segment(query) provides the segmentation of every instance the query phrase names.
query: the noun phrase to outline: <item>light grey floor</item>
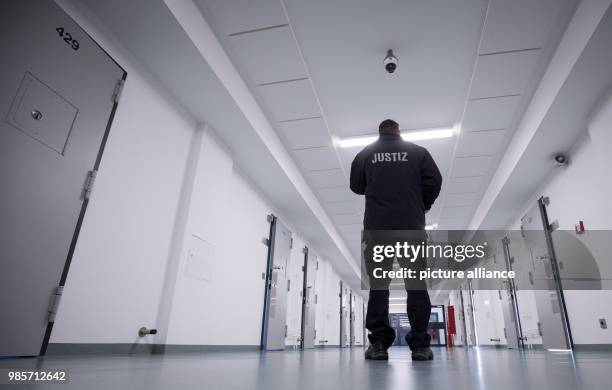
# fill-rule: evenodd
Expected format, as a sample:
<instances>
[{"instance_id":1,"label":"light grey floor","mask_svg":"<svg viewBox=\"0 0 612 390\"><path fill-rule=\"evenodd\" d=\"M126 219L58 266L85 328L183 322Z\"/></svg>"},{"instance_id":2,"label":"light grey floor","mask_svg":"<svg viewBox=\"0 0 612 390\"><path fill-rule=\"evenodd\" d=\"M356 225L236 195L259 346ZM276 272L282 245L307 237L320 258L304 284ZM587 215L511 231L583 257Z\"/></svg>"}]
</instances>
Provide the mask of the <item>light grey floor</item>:
<instances>
[{"instance_id":1,"label":"light grey floor","mask_svg":"<svg viewBox=\"0 0 612 390\"><path fill-rule=\"evenodd\" d=\"M435 358L434 362L411 362L409 350L405 347L391 348L390 361L364 361L363 348L273 352L214 352L199 354L172 354L144 356L58 356L35 359L0 359L0 368L34 368L57 369L68 368L70 372L70 383L61 385L5 385L7 389L43 388L68 389L306 389L324 390L329 389L449 389L453 390L472 389L609 389L612 385L612 352L598 352L553 353L541 350L524 352L500 349L434 349Z\"/></svg>"}]
</instances>

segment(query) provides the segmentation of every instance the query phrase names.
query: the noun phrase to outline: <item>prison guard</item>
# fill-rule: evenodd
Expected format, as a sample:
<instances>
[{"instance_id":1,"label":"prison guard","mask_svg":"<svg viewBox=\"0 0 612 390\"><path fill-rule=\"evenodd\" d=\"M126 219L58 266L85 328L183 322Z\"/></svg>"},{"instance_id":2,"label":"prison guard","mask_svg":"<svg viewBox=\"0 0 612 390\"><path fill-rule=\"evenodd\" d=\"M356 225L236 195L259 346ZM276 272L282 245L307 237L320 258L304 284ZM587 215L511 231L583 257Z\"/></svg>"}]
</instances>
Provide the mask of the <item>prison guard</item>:
<instances>
[{"instance_id":1,"label":"prison guard","mask_svg":"<svg viewBox=\"0 0 612 390\"><path fill-rule=\"evenodd\" d=\"M375 142L369 145L357 154L351 165L350 182L350 187L353 192L360 195L365 195L366 201L364 220L364 229L423 229L425 225L425 212L430 209L440 192L442 180L438 167L429 153L425 148L403 140L400 135L384 134Z\"/></svg>"}]
</instances>

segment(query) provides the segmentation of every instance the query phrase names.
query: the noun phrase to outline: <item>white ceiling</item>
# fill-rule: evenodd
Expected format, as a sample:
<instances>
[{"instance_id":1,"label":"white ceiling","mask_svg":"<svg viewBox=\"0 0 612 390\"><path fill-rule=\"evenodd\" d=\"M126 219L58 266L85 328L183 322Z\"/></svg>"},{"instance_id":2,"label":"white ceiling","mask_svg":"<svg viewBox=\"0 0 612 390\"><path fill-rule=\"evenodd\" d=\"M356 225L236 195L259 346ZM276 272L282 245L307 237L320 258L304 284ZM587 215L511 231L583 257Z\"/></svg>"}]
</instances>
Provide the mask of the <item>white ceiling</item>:
<instances>
[{"instance_id":1,"label":"white ceiling","mask_svg":"<svg viewBox=\"0 0 612 390\"><path fill-rule=\"evenodd\" d=\"M195 0L197 4L289 150L355 256L359 258L359 234L363 210L363 198L352 194L347 186L350 163L359 149L338 149L333 139L346 136L376 133L378 123L385 118L396 119L404 130L458 125L461 131L458 137L421 142L429 150L441 169L444 179L443 192L427 217L429 223L437 223L441 229L466 228L487 184L544 69L575 5L575 0L491 0L382 1L350 0ZM382 58L390 47L399 58L398 72L389 76L382 68Z\"/></svg>"}]
</instances>

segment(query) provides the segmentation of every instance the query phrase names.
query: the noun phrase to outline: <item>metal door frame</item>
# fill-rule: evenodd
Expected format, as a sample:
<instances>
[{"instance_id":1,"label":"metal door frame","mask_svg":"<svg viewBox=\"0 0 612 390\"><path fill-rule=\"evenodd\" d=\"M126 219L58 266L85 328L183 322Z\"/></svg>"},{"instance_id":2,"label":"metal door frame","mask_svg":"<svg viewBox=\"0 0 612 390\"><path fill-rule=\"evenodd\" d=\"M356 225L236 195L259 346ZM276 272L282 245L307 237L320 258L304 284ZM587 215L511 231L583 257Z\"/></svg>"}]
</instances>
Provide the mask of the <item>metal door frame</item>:
<instances>
[{"instance_id":1,"label":"metal door frame","mask_svg":"<svg viewBox=\"0 0 612 390\"><path fill-rule=\"evenodd\" d=\"M573 338L571 332L571 328L567 311L566 303L564 297L563 288L553 241L551 233L555 228L549 221L546 207L548 206L550 202L549 197L542 196L538 200L538 206L544 231L547 248L552 270L556 293L559 300L559 305L561 313L562 324L567 344L570 350L574 350Z\"/></svg>"},{"instance_id":2,"label":"metal door frame","mask_svg":"<svg viewBox=\"0 0 612 390\"><path fill-rule=\"evenodd\" d=\"M344 287L341 279L339 282L340 291L339 296L339 331L340 329L339 338L339 347L342 349L344 345L343 340L343 336L345 332L343 321L343 291Z\"/></svg>"},{"instance_id":3,"label":"metal door frame","mask_svg":"<svg viewBox=\"0 0 612 390\"><path fill-rule=\"evenodd\" d=\"M265 278L264 305L262 320L260 343L260 349L264 351L267 340L268 319L269 309L269 297L270 283L272 275L273 259L276 231L277 217L273 214L268 214L267 219L270 224L269 233L269 237L267 243L268 248L266 268Z\"/></svg>"},{"instance_id":4,"label":"metal door frame","mask_svg":"<svg viewBox=\"0 0 612 390\"><path fill-rule=\"evenodd\" d=\"M309 249L306 245L303 249L304 257L304 261L302 269L303 271L303 280L302 297L301 320L301 324L300 343L299 348L304 349L305 332L306 320L306 307L308 288L307 283L308 271Z\"/></svg>"},{"instance_id":5,"label":"metal door frame","mask_svg":"<svg viewBox=\"0 0 612 390\"><path fill-rule=\"evenodd\" d=\"M65 286L69 270L87 208L90 199L88 197L83 200L75 228L66 259L58 285L60 290ZM96 173L99 169L102 158L119 102L119 90L117 90L117 98L114 99L113 104L100 145L96 159L92 170ZM124 72L119 82L118 87L122 88L127 78L127 71L73 18L58 4L54 2L59 9L66 14L67 17L74 22L77 27L110 59L111 59L116 66ZM39 354L39 356L45 356L46 354L55 320L48 322L47 326Z\"/></svg>"},{"instance_id":6,"label":"metal door frame","mask_svg":"<svg viewBox=\"0 0 612 390\"><path fill-rule=\"evenodd\" d=\"M514 318L515 329L517 337L517 349L524 349L524 337L522 331L522 326L520 318L520 314L516 292L516 285L513 278L510 278L506 281L507 285L507 292L509 293L510 303L511 304ZM507 270L511 272L513 260L510 253L510 239L506 236L502 238L502 247Z\"/></svg>"},{"instance_id":7,"label":"metal door frame","mask_svg":"<svg viewBox=\"0 0 612 390\"><path fill-rule=\"evenodd\" d=\"M348 346L351 347L354 345L354 319L353 306L353 302L354 296L351 289L349 293L349 341Z\"/></svg>"},{"instance_id":8,"label":"metal door frame","mask_svg":"<svg viewBox=\"0 0 612 390\"><path fill-rule=\"evenodd\" d=\"M471 331L472 331L474 347L479 347L478 335L476 326L475 313L473 296L474 292L472 288L472 283L471 279L467 279L468 286L468 290L467 290L469 298L469 304L468 304L470 315ZM466 339L467 341L467 336Z\"/></svg>"},{"instance_id":9,"label":"metal door frame","mask_svg":"<svg viewBox=\"0 0 612 390\"><path fill-rule=\"evenodd\" d=\"M463 292L461 288L459 290L459 298L461 306L460 315L461 313L461 319L463 338L462 342L463 341L466 348L469 346L468 343L468 338L466 321L465 314L465 305L463 297Z\"/></svg>"},{"instance_id":10,"label":"metal door frame","mask_svg":"<svg viewBox=\"0 0 612 390\"><path fill-rule=\"evenodd\" d=\"M363 334L362 333L363 341L363 346L365 347L367 343L367 338L366 319L366 304L364 303L362 303L362 322L363 328L362 326Z\"/></svg>"}]
</instances>

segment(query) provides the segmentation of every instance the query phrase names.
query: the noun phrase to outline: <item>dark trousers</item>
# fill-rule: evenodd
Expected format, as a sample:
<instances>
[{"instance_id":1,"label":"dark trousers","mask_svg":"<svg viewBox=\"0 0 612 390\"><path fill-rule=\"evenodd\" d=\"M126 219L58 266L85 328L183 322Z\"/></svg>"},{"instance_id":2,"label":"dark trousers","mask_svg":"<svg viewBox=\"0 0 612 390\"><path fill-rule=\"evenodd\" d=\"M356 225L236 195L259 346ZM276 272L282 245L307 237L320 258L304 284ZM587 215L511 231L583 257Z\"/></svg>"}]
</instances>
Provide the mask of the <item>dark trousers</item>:
<instances>
[{"instance_id":1,"label":"dark trousers","mask_svg":"<svg viewBox=\"0 0 612 390\"><path fill-rule=\"evenodd\" d=\"M390 347L393 343L395 339L395 330L390 326L389 319L389 290L370 290L369 297L366 320L366 327L371 333L367 336L372 344L378 341L382 341L386 348ZM412 290L408 291L407 302L407 313L411 327L411 330L406 337L406 340L411 349L430 345L430 336L427 331L431 309L430 299L427 290Z\"/></svg>"},{"instance_id":2,"label":"dark trousers","mask_svg":"<svg viewBox=\"0 0 612 390\"><path fill-rule=\"evenodd\" d=\"M373 261L373 247L377 244L389 244L393 245L397 242L406 241L418 244L427 240L422 231L368 231L362 236L363 264L361 269L367 273L362 275L362 280L369 280L369 298L366 319L366 328L371 332L368 336L371 343L381 341L386 348L390 347L395 339L395 330L390 326L389 317L389 288L392 282L389 278L381 279L373 278L375 268L380 268L384 270L393 270L394 259L385 258L381 263ZM425 281L403 279L404 287L407 292L407 313L410 324L411 330L405 338L411 349L430 345L430 336L427 332L431 310L431 304ZM426 259L422 258L413 262L403 259L397 259L398 266L418 272L426 267Z\"/></svg>"}]
</instances>

